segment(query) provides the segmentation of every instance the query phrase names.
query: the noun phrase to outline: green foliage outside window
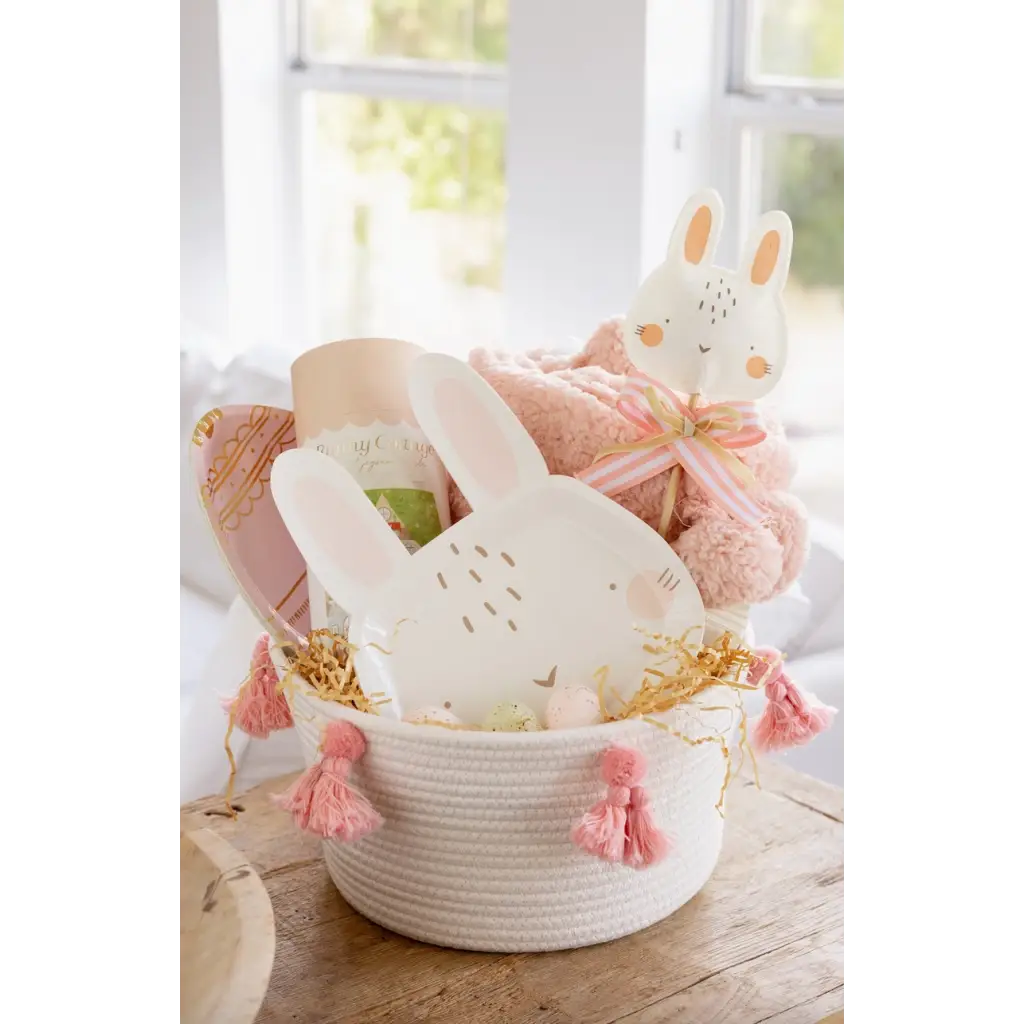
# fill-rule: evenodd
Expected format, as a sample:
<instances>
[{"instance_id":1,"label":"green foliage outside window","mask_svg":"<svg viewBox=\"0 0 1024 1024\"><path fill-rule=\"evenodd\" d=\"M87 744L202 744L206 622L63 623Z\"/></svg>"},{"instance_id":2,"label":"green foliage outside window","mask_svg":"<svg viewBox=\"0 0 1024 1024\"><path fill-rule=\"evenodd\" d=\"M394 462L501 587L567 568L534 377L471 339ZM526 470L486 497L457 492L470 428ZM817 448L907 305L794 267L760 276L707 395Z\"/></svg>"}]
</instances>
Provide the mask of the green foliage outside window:
<instances>
[{"instance_id":1,"label":"green foliage outside window","mask_svg":"<svg viewBox=\"0 0 1024 1024\"><path fill-rule=\"evenodd\" d=\"M463 212L494 223L492 252L483 265L463 267L463 283L500 288L503 246L502 219L506 198L504 165L505 115L453 106L346 97L343 105L321 109L319 129L332 144L348 148L359 172L401 171L411 181L413 209ZM765 200L783 207L793 219L795 239L791 274L803 286L843 287L843 149L842 140L796 135L764 138ZM365 39L359 41L368 56L503 63L507 58L507 0L374 0ZM841 76L843 64L842 2L766 3L760 66L768 74L782 70L814 76ZM354 226L358 241L366 242L371 211L363 206ZM327 15L331 7L322 3L318 12Z\"/></svg>"}]
</instances>

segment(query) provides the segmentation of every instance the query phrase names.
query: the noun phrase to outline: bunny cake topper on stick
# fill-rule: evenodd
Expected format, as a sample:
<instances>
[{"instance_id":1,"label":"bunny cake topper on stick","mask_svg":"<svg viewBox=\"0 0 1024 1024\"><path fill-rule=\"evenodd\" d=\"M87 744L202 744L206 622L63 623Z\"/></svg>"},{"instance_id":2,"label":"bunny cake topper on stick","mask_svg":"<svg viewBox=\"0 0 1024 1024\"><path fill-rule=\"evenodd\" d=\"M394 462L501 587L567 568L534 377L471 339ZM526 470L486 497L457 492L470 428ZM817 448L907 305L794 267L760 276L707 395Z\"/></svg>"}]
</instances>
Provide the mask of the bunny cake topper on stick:
<instances>
[{"instance_id":1,"label":"bunny cake topper on stick","mask_svg":"<svg viewBox=\"0 0 1024 1024\"><path fill-rule=\"evenodd\" d=\"M688 199L671 234L666 260L652 271L637 291L623 325L625 351L637 369L677 392L717 402L753 401L765 397L780 380L787 358L787 324L781 293L787 279L792 247L792 224L784 211L769 211L759 218L745 246L740 270L734 271L715 266L712 262L725 217L719 193L707 188Z\"/></svg>"},{"instance_id":2,"label":"bunny cake topper on stick","mask_svg":"<svg viewBox=\"0 0 1024 1024\"><path fill-rule=\"evenodd\" d=\"M390 700L380 713L399 718L403 709L440 705L467 722L480 722L498 700L537 704L554 685L594 684L595 673L607 665L607 682L627 700L640 685L651 658L645 631L687 637L696 647L701 641L705 611L697 589L681 560L658 534L632 514L571 477L552 476L525 429L486 382L466 364L449 356L428 354L413 362L409 395L417 419L473 506L475 511L411 556L391 533L353 479L333 462L314 450L285 453L275 464L271 485L282 516L313 572L351 613L349 637L356 648L355 668L366 692L383 691Z\"/></svg>"},{"instance_id":3,"label":"bunny cake topper on stick","mask_svg":"<svg viewBox=\"0 0 1024 1024\"><path fill-rule=\"evenodd\" d=\"M577 477L610 496L666 471L672 471L659 531L666 534L681 472L684 468L711 498L739 521L755 526L768 516L753 476L731 450L759 443L765 437L754 402L775 387L786 365L787 326L780 294L787 278L792 246L792 225L786 213L774 210L761 216L747 244L739 272L713 266L712 258L723 227L723 206L718 193L708 188L689 198L672 232L666 259L647 277L634 298L622 329L626 354L639 372L628 380L619 402L619 410L642 431L637 441L602 449L592 466ZM701 398L712 398L715 404L701 405ZM685 404L678 394L690 396Z\"/></svg>"}]
</instances>

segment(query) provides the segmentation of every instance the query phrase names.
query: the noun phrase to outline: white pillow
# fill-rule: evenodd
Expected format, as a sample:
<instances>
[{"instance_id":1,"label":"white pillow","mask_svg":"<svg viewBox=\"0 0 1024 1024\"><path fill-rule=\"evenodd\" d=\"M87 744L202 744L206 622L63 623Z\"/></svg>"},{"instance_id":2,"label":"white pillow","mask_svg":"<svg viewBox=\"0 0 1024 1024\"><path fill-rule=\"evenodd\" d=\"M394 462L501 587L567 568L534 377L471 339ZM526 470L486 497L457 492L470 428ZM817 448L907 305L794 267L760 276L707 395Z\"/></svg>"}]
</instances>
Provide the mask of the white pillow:
<instances>
[{"instance_id":1,"label":"white pillow","mask_svg":"<svg viewBox=\"0 0 1024 1024\"><path fill-rule=\"evenodd\" d=\"M209 359L200 352L182 350L181 355L180 487L180 576L183 583L214 598L226 608L238 590L234 581L224 565L205 514L201 506L190 460L192 436L195 425L202 416L219 403L215 396L218 375Z\"/></svg>"},{"instance_id":2,"label":"white pillow","mask_svg":"<svg viewBox=\"0 0 1024 1024\"><path fill-rule=\"evenodd\" d=\"M799 635L793 638L794 654L805 656L844 648L844 550L842 529L812 518L810 525L811 539L810 557L800 580L803 589L811 603L812 611L808 622Z\"/></svg>"},{"instance_id":3,"label":"white pillow","mask_svg":"<svg viewBox=\"0 0 1024 1024\"><path fill-rule=\"evenodd\" d=\"M757 646L771 646L788 653L792 641L809 623L812 608L810 601L803 592L798 580L786 591L766 603L752 606L750 612L750 622Z\"/></svg>"}]
</instances>

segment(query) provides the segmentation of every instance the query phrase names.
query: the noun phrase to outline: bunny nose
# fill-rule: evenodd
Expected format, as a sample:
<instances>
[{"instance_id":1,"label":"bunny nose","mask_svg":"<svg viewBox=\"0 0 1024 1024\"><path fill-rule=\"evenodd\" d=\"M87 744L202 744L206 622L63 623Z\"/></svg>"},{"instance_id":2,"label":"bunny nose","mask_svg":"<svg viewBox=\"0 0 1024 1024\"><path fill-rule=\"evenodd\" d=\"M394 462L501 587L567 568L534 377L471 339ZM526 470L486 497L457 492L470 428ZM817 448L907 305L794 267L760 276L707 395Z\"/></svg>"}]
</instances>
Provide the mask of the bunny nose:
<instances>
[{"instance_id":1,"label":"bunny nose","mask_svg":"<svg viewBox=\"0 0 1024 1024\"><path fill-rule=\"evenodd\" d=\"M698 344L699 349L702 354L705 354L711 350L711 348L709 345L706 349L703 345Z\"/></svg>"}]
</instances>

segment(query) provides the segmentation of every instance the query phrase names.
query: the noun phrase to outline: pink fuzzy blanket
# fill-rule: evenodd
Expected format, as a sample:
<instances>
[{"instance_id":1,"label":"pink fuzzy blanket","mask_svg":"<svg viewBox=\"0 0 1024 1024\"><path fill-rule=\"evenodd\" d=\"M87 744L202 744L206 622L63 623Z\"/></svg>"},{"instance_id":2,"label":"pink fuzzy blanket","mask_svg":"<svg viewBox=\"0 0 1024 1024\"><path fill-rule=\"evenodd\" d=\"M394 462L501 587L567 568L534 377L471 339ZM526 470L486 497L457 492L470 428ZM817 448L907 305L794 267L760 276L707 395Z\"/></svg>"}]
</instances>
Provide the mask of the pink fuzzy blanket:
<instances>
[{"instance_id":1,"label":"pink fuzzy blanket","mask_svg":"<svg viewBox=\"0 0 1024 1024\"><path fill-rule=\"evenodd\" d=\"M789 587L803 569L808 547L807 514L801 502L785 491L796 468L780 422L767 411L762 411L768 437L758 445L735 452L765 487L773 516L766 526L751 528L738 523L702 496L693 482L684 476L667 539L688 567L708 608L720 608L731 604L764 602ZM598 451L610 443L634 441L637 430L616 410L616 400L625 375L633 371L622 346L620 321L602 323L580 353L569 355L539 350L514 355L477 349L470 354L469 363L490 383L524 424L543 454L552 473L572 475L590 465ZM613 499L656 529L668 480L667 472ZM454 482L451 486L453 520L459 520L471 510Z\"/></svg>"}]
</instances>

